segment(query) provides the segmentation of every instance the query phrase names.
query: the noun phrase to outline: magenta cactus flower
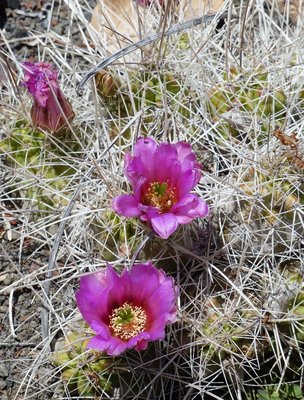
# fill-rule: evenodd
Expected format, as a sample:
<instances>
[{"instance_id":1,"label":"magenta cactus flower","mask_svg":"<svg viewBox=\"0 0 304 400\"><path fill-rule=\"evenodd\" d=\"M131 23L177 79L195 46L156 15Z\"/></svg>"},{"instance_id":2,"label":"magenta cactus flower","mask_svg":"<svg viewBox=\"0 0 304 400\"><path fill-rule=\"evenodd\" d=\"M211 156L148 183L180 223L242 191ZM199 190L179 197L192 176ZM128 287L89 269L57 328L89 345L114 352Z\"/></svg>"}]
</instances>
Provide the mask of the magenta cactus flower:
<instances>
[{"instance_id":1,"label":"magenta cactus flower","mask_svg":"<svg viewBox=\"0 0 304 400\"><path fill-rule=\"evenodd\" d=\"M24 70L25 77L22 83L28 90L33 97L34 101L31 111L31 117L34 126L45 129L54 134L59 133L63 128L67 126L67 121L71 122L74 117L74 113L72 107L65 97L59 86L58 79L58 72L50 64L37 62L39 63L23 62L22 66Z\"/></svg>"},{"instance_id":2,"label":"magenta cactus flower","mask_svg":"<svg viewBox=\"0 0 304 400\"><path fill-rule=\"evenodd\" d=\"M207 217L209 210L208 205L196 195L189 193L199 181L201 176L201 166L196 161L195 155L192 151L190 144L179 142L174 144L164 143L159 145L151 138L140 138L134 146L134 156L126 153L124 171L133 188L133 194L121 195L115 198L112 204L113 208L118 214L128 217L137 217L151 225L154 231L161 237L166 239L177 229L180 224L187 224L197 217Z\"/></svg>"},{"instance_id":3,"label":"magenta cactus flower","mask_svg":"<svg viewBox=\"0 0 304 400\"><path fill-rule=\"evenodd\" d=\"M148 342L165 338L165 326L174 322L176 315L176 302L177 290L171 278L166 276L164 272L156 268L150 263L136 265L129 271L125 269L120 276L108 265L104 270L84 276L80 280L80 288L76 294L77 304L83 317L96 334L88 343L87 347L93 349L105 352L109 355L116 356L128 349L134 348L139 351L146 349Z\"/></svg>"}]
</instances>

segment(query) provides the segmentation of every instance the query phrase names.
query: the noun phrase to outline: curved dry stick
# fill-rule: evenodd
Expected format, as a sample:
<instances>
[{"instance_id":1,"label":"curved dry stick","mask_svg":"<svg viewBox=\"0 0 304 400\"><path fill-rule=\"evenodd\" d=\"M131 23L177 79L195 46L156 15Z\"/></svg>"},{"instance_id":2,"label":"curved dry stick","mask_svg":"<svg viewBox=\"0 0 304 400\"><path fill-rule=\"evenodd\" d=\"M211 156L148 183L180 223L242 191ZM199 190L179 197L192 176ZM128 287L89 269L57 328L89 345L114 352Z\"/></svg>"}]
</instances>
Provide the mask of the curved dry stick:
<instances>
[{"instance_id":1,"label":"curved dry stick","mask_svg":"<svg viewBox=\"0 0 304 400\"><path fill-rule=\"evenodd\" d=\"M100 62L96 66L89 70L85 76L80 82L77 88L77 94L81 96L85 85L96 73L98 71L106 67L111 64L118 59L136 50L141 48L162 38L191 28L206 22L210 22L218 15L213 14L211 15L206 15L172 26L167 31L159 33L154 34L143 39L135 43L133 43L119 50L110 56ZM221 13L223 14L219 14L219 19L223 19L226 17L226 13Z\"/></svg>"},{"instance_id":2,"label":"curved dry stick","mask_svg":"<svg viewBox=\"0 0 304 400\"><path fill-rule=\"evenodd\" d=\"M44 286L44 295L46 303L48 302L48 296L49 296L51 280L54 266L56 261L60 243L68 217L69 217L72 211L78 196L80 190L85 182L85 178L89 177L92 173L95 167L93 165L89 170L83 179L82 179L72 197L69 203L62 216L59 226L51 252L47 268L46 281L43 286ZM44 340L48 338L49 334L48 332L49 328L49 320L48 322L49 314L49 310L42 304L41 315L42 339Z\"/></svg>"}]
</instances>

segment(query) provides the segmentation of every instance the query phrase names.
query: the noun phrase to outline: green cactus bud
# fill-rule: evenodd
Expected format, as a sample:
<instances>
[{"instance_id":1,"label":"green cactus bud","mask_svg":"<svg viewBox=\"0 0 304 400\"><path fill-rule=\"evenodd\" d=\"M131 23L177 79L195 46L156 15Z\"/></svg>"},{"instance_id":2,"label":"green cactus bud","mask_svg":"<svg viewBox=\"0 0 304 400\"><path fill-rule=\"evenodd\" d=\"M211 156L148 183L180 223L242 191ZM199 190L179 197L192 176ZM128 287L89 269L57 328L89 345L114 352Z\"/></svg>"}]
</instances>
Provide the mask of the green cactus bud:
<instances>
[{"instance_id":1,"label":"green cactus bud","mask_svg":"<svg viewBox=\"0 0 304 400\"><path fill-rule=\"evenodd\" d=\"M304 305L300 305L302 306L298 306L295 311L296 315L299 317L303 317L303 321L304 319ZM303 326L304 328L304 325Z\"/></svg>"},{"instance_id":2,"label":"green cactus bud","mask_svg":"<svg viewBox=\"0 0 304 400\"><path fill-rule=\"evenodd\" d=\"M238 117L243 114L245 116L254 114L259 117L261 124L259 131L258 142L263 144L268 136L269 117L273 117L278 126L284 118L286 113L286 106L287 98L285 94L282 90L277 90L272 93L268 80L268 73L259 71L255 75L249 74L243 71L241 75L236 68L233 68L223 74L223 82L210 92L209 99L207 105L207 110L213 120L221 120L220 115L230 112L230 117L233 121L233 112L237 113ZM222 136L223 140L217 140L221 145L221 149L225 148L225 142L230 142L231 138L242 139L243 132L239 127L232 124L223 123L213 129ZM257 132L249 132L256 140ZM224 125L226 129L222 129Z\"/></svg>"},{"instance_id":3,"label":"green cactus bud","mask_svg":"<svg viewBox=\"0 0 304 400\"><path fill-rule=\"evenodd\" d=\"M46 167L43 172L44 178L48 180L54 180L52 179L56 178L56 170L52 167Z\"/></svg>"},{"instance_id":4,"label":"green cactus bud","mask_svg":"<svg viewBox=\"0 0 304 400\"><path fill-rule=\"evenodd\" d=\"M302 272L301 267L296 260L295 262L291 261L288 261L285 266L283 263L283 270L282 267L280 268L282 271L282 275L285 279L287 285L293 285L298 284L298 290L296 294L290 304L290 308L294 309L296 307L302 306L302 302L304 306L304 286L303 288L304 277Z\"/></svg>"},{"instance_id":5,"label":"green cactus bud","mask_svg":"<svg viewBox=\"0 0 304 400\"><path fill-rule=\"evenodd\" d=\"M75 384L78 380L78 370L75 368L68 368L62 371L62 379L67 382L67 383L71 385L71 384Z\"/></svg>"},{"instance_id":6,"label":"green cactus bud","mask_svg":"<svg viewBox=\"0 0 304 400\"><path fill-rule=\"evenodd\" d=\"M30 156L27 161L27 164L34 167L36 166L38 169L37 164L39 164L40 156L40 152L36 152ZM37 168L36 171L37 173Z\"/></svg>"},{"instance_id":7,"label":"green cactus bud","mask_svg":"<svg viewBox=\"0 0 304 400\"><path fill-rule=\"evenodd\" d=\"M11 152L13 149L11 145L11 141L8 139L4 139L0 141L0 154L3 153Z\"/></svg>"},{"instance_id":8,"label":"green cactus bud","mask_svg":"<svg viewBox=\"0 0 304 400\"><path fill-rule=\"evenodd\" d=\"M108 364L108 360L107 360L103 359L105 360L101 360L94 362L90 363L90 368L97 372L100 372L107 368L109 363Z\"/></svg>"},{"instance_id":9,"label":"green cactus bud","mask_svg":"<svg viewBox=\"0 0 304 400\"><path fill-rule=\"evenodd\" d=\"M34 185L33 174L47 183L46 188L41 185L35 185L35 189L29 187L25 190L22 189L21 196L25 198L31 202L31 206L35 209L36 205L40 211L49 211L64 204L61 197L53 193L65 191L68 185L68 180L58 179L60 174L68 176L74 173L74 169L66 165L62 165L59 160L63 149L52 142L47 142L47 139L42 132L29 126L27 121L17 121L9 137L1 142L7 153L6 162L14 167L17 180L19 175L22 181L26 180ZM68 150L64 149L65 157ZM24 174L30 174L26 178ZM55 164L53 167L48 164ZM54 187L54 191L50 188ZM66 144L60 143L64 146Z\"/></svg>"},{"instance_id":10,"label":"green cactus bud","mask_svg":"<svg viewBox=\"0 0 304 400\"><path fill-rule=\"evenodd\" d=\"M182 50L188 50L190 47L190 38L188 34L189 33L183 32L185 33L180 34L178 41L178 48Z\"/></svg>"},{"instance_id":11,"label":"green cactus bud","mask_svg":"<svg viewBox=\"0 0 304 400\"><path fill-rule=\"evenodd\" d=\"M120 228L122 229L119 229L118 234L118 240L123 243L126 239L126 233L124 228Z\"/></svg>"},{"instance_id":12,"label":"green cactus bud","mask_svg":"<svg viewBox=\"0 0 304 400\"><path fill-rule=\"evenodd\" d=\"M170 94L175 95L179 94L181 90L181 88L177 80L175 79L174 79L173 75L169 74L167 74L166 76L165 74L166 89ZM187 88L186 91L185 95L187 95Z\"/></svg>"},{"instance_id":13,"label":"green cactus bud","mask_svg":"<svg viewBox=\"0 0 304 400\"><path fill-rule=\"evenodd\" d=\"M84 373L84 370L82 374L81 372L78 376L77 383L77 390L79 395L83 397L88 396L93 396L95 393L96 395L96 389L94 389L95 385L95 382L92 382L92 381L88 375Z\"/></svg>"},{"instance_id":14,"label":"green cactus bud","mask_svg":"<svg viewBox=\"0 0 304 400\"><path fill-rule=\"evenodd\" d=\"M212 115L221 114L225 113L226 112L230 109L232 105L233 97L232 93L226 93L223 91L215 90L210 94L209 101L212 105L207 106Z\"/></svg>"},{"instance_id":15,"label":"green cactus bud","mask_svg":"<svg viewBox=\"0 0 304 400\"><path fill-rule=\"evenodd\" d=\"M286 104L287 98L283 91L281 89L280 91L276 91L274 95L275 99L275 112L278 113L279 113L285 110L285 106Z\"/></svg>"},{"instance_id":16,"label":"green cactus bud","mask_svg":"<svg viewBox=\"0 0 304 400\"><path fill-rule=\"evenodd\" d=\"M232 66L227 72L225 69L225 72L223 74L224 81L229 81L227 82L233 81L237 80L236 79L239 75L239 71L236 67Z\"/></svg>"},{"instance_id":17,"label":"green cactus bud","mask_svg":"<svg viewBox=\"0 0 304 400\"><path fill-rule=\"evenodd\" d=\"M103 257L109 261L115 260L115 255L118 252L124 253L126 250L126 245L128 249L132 249L136 248L139 244L141 240L137 234L136 225L137 227L136 220L127 220L112 212L107 211L101 216L102 224L97 222L94 227L95 234L102 246L102 251ZM108 226L108 230L104 230L104 226Z\"/></svg>"},{"instance_id":18,"label":"green cactus bud","mask_svg":"<svg viewBox=\"0 0 304 400\"><path fill-rule=\"evenodd\" d=\"M156 105L156 97L157 83L155 81L155 79L151 79L153 80L148 81L145 88L143 88L144 96L146 105L148 106L152 106ZM140 101L139 104L140 106Z\"/></svg>"},{"instance_id":19,"label":"green cactus bud","mask_svg":"<svg viewBox=\"0 0 304 400\"><path fill-rule=\"evenodd\" d=\"M58 351L56 352L55 352L52 358L52 362L56 365L58 366L62 365L66 365L67 364L71 361L70 358L69 354L65 351Z\"/></svg>"},{"instance_id":20,"label":"green cactus bud","mask_svg":"<svg viewBox=\"0 0 304 400\"><path fill-rule=\"evenodd\" d=\"M299 199L296 195L292 194L291 194L285 199L284 204L284 209L285 211L289 211L293 209L298 203L299 205Z\"/></svg>"}]
</instances>

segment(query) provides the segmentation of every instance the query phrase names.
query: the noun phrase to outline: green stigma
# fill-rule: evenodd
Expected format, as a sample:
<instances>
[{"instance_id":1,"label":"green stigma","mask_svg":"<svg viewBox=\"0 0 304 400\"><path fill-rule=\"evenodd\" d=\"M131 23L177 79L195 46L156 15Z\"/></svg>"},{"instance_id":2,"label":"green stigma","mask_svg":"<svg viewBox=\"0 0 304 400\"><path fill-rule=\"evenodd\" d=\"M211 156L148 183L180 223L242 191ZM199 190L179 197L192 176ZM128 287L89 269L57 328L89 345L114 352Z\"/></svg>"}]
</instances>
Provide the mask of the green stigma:
<instances>
[{"instance_id":1,"label":"green stigma","mask_svg":"<svg viewBox=\"0 0 304 400\"><path fill-rule=\"evenodd\" d=\"M119 324L126 324L132 321L133 317L133 313L131 307L126 307L126 308L119 310L117 314L117 318L116 322Z\"/></svg>"},{"instance_id":2,"label":"green stigma","mask_svg":"<svg viewBox=\"0 0 304 400\"><path fill-rule=\"evenodd\" d=\"M162 182L164 183L156 183L154 187L155 195L156 193L159 197L160 196L164 195L167 189L168 185L166 182Z\"/></svg>"},{"instance_id":3,"label":"green stigma","mask_svg":"<svg viewBox=\"0 0 304 400\"><path fill-rule=\"evenodd\" d=\"M146 187L144 192L142 196L142 200L143 204L150 205L159 209L159 212L162 213L169 211L176 202L177 201L176 192L176 188L170 186L170 181L164 182L153 182L149 183L148 187Z\"/></svg>"}]
</instances>

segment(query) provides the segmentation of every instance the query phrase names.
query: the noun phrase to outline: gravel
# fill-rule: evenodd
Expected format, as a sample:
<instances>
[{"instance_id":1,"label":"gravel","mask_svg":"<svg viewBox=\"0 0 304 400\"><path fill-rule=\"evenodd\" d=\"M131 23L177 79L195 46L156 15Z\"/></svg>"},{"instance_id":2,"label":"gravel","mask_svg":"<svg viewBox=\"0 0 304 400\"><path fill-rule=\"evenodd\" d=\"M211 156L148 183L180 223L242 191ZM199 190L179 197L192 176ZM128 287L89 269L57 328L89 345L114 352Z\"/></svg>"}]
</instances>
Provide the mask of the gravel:
<instances>
[{"instance_id":1,"label":"gravel","mask_svg":"<svg viewBox=\"0 0 304 400\"><path fill-rule=\"evenodd\" d=\"M37 42L33 40L35 35L48 31L52 31L60 35L67 35L70 28L70 11L64 2L60 1L54 1L38 0L34 1L24 0L8 0L8 8L6 8L6 17L5 15L2 0L1 0L2 10L0 7L0 21L2 21L2 26L4 35L17 59L21 61L25 59L29 60L37 58ZM75 28L68 34L73 36L73 40L76 45L82 43L82 39L78 29ZM85 2L86 8L94 6L95 1L91 0ZM83 12L89 22L92 13L88 10Z\"/></svg>"}]
</instances>

